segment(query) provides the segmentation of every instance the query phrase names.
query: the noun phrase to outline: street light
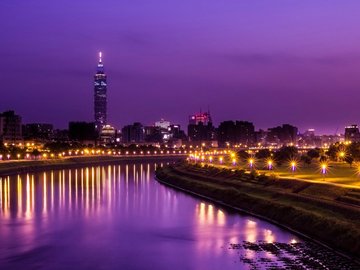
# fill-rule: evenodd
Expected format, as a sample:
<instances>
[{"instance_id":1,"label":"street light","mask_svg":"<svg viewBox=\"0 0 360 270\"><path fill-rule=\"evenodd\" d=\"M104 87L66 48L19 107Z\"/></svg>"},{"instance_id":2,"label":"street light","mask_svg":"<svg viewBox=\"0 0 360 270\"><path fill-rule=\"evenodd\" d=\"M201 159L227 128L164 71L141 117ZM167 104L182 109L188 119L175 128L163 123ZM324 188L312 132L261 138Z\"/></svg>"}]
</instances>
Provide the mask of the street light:
<instances>
[{"instance_id":1,"label":"street light","mask_svg":"<svg viewBox=\"0 0 360 270\"><path fill-rule=\"evenodd\" d=\"M249 165L250 169L253 169L254 163L254 159L250 158L249 161Z\"/></svg>"},{"instance_id":2,"label":"street light","mask_svg":"<svg viewBox=\"0 0 360 270\"><path fill-rule=\"evenodd\" d=\"M297 165L295 161L291 161L290 165L292 173L293 172L294 173L296 169L296 165Z\"/></svg>"},{"instance_id":3,"label":"street light","mask_svg":"<svg viewBox=\"0 0 360 270\"><path fill-rule=\"evenodd\" d=\"M326 163L322 163L321 166L321 172L322 174L326 174L327 170L327 164Z\"/></svg>"},{"instance_id":4,"label":"street light","mask_svg":"<svg viewBox=\"0 0 360 270\"><path fill-rule=\"evenodd\" d=\"M322 163L321 166L321 172L323 176L323 181L325 178L325 176L327 172L327 164L326 163Z\"/></svg>"},{"instance_id":5,"label":"street light","mask_svg":"<svg viewBox=\"0 0 360 270\"><path fill-rule=\"evenodd\" d=\"M268 160L267 164L268 166L268 170L272 170L273 168L273 161L272 160Z\"/></svg>"},{"instance_id":6,"label":"street light","mask_svg":"<svg viewBox=\"0 0 360 270\"><path fill-rule=\"evenodd\" d=\"M236 163L236 159L234 157L232 160L232 163L235 167Z\"/></svg>"}]
</instances>

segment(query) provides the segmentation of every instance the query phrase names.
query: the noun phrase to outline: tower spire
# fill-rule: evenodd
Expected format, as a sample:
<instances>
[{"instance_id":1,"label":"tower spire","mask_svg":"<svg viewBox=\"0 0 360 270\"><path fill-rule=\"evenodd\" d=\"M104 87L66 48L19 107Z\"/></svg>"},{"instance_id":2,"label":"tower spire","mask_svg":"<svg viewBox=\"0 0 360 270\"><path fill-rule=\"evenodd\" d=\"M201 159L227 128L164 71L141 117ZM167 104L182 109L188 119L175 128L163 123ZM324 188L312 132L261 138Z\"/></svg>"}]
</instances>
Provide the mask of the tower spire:
<instances>
[{"instance_id":1,"label":"tower spire","mask_svg":"<svg viewBox=\"0 0 360 270\"><path fill-rule=\"evenodd\" d=\"M100 51L98 55L99 57L99 61L97 67L98 72L104 72L103 68L104 66L102 60L102 52Z\"/></svg>"}]
</instances>

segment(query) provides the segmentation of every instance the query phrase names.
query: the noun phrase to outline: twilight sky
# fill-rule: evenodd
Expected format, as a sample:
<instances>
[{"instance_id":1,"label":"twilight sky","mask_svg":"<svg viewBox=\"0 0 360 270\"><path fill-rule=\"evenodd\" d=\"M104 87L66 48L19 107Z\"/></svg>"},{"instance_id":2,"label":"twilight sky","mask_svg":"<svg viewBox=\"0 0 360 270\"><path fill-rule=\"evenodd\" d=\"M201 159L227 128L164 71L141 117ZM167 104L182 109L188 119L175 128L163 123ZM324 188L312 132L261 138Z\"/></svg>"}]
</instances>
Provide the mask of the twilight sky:
<instances>
[{"instance_id":1,"label":"twilight sky","mask_svg":"<svg viewBox=\"0 0 360 270\"><path fill-rule=\"evenodd\" d=\"M253 121L256 128L264 128L286 123L297 125L301 129L314 128L320 133L342 132L345 125L360 122L360 0L315 0L257 0L180 0L63 0L59 1L39 0L0 0L0 74L1 86L0 111L13 109L23 117L23 122L49 122L60 128L67 127L68 121L75 120L93 121L93 76L96 68L98 51L103 51L105 70L108 76L108 121L119 128L136 120L149 125L162 117L185 126L189 114L210 107L215 124L223 120L233 119Z\"/></svg>"}]
</instances>

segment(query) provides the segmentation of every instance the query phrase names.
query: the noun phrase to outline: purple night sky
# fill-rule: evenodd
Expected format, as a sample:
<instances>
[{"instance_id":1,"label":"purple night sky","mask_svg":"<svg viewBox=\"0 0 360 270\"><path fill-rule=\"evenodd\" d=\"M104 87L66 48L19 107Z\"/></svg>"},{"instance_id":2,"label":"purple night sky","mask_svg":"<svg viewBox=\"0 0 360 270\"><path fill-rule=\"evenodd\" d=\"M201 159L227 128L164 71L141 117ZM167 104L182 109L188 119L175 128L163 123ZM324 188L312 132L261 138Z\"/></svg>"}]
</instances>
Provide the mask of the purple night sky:
<instances>
[{"instance_id":1,"label":"purple night sky","mask_svg":"<svg viewBox=\"0 0 360 270\"><path fill-rule=\"evenodd\" d=\"M216 125L223 120L235 119L253 121L257 128L264 128L286 123L297 125L300 129L314 128L321 133L343 132L344 125L360 122L360 16L360 0L323 1L303 0L294 1L186 0L177 1L163 0L63 0L59 1L39 0L0 0L0 19L1 31L0 50L1 64L0 68L1 88L0 111L13 109L23 117L23 122L48 122L64 129L71 120L93 121L93 76L96 68L98 51L103 51L105 70L108 76L108 121L119 128L136 120L149 125L162 117L185 126L188 115L209 106Z\"/></svg>"}]
</instances>

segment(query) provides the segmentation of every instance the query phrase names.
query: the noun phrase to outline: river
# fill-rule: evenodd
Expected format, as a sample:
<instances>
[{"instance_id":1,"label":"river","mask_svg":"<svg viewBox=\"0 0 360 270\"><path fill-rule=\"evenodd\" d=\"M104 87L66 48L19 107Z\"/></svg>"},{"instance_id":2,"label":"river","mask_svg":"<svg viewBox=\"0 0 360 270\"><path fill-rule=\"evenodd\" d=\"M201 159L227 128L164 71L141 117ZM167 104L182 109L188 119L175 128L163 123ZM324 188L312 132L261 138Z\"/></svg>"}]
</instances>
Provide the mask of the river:
<instances>
[{"instance_id":1,"label":"river","mask_svg":"<svg viewBox=\"0 0 360 270\"><path fill-rule=\"evenodd\" d=\"M269 223L247 215L243 215L167 187L154 180L154 169L164 164L155 162L143 163L133 161L128 163L124 162L118 165L92 166L75 169L68 169L18 175L0 178L0 269L201 269L269 269L276 266L278 270L291 261L295 261L296 254L291 251L299 248L294 244L304 242L292 233ZM281 256L270 248L282 247Z\"/></svg>"}]
</instances>

